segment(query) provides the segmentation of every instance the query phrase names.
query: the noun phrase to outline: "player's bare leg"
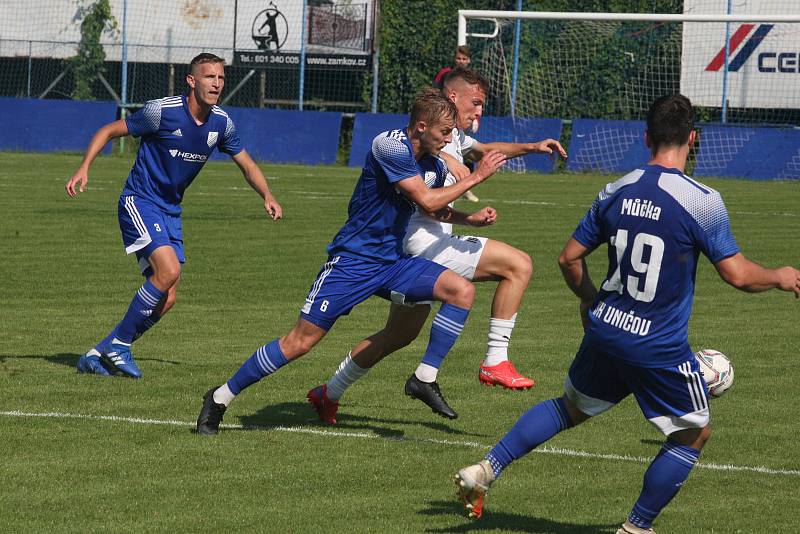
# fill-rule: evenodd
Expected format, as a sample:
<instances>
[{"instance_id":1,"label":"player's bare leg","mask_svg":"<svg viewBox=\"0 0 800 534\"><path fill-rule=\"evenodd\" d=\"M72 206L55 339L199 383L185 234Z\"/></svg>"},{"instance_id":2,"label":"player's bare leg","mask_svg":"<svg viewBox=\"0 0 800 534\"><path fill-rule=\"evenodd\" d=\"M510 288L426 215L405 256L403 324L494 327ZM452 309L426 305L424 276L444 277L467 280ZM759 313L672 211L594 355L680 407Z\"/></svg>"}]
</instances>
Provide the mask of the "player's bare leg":
<instances>
[{"instance_id":1,"label":"player's bare leg","mask_svg":"<svg viewBox=\"0 0 800 534\"><path fill-rule=\"evenodd\" d=\"M152 251L148 259L152 274L134 296L124 317L110 333L96 346L79 359L77 367L79 372L94 373L108 376L117 372L133 378L141 378L141 372L133 357L131 350L132 343L158 322L158 321L174 304L177 286L180 278L181 266L174 249L170 246L161 246Z\"/></svg>"},{"instance_id":2,"label":"player's bare leg","mask_svg":"<svg viewBox=\"0 0 800 534\"><path fill-rule=\"evenodd\" d=\"M287 360L291 361L304 355L310 351L327 333L327 331L305 319L300 318L289 332L284 336L279 339L280 348Z\"/></svg>"},{"instance_id":3,"label":"player's bare leg","mask_svg":"<svg viewBox=\"0 0 800 534\"><path fill-rule=\"evenodd\" d=\"M581 412L565 394L563 397L542 402L533 407L520 417L512 428L492 449L480 462L460 469L453 477L458 489L459 500L464 504L470 518L478 519L482 516L485 497L491 486L506 467L515 460L524 456L536 447L550 439L560 432L573 427L589 419L588 415Z\"/></svg>"},{"instance_id":4,"label":"player's bare leg","mask_svg":"<svg viewBox=\"0 0 800 534\"><path fill-rule=\"evenodd\" d=\"M429 315L431 309L430 305L424 304L412 306L405 306L392 303L385 327L380 331L364 339L351 350L351 357L361 368L368 369L372 367L385 357L409 344L417 338Z\"/></svg>"},{"instance_id":5,"label":"player's bare leg","mask_svg":"<svg viewBox=\"0 0 800 534\"><path fill-rule=\"evenodd\" d=\"M275 372L283 366L307 353L326 335L327 331L301 317L287 334L257 349L252 355L225 384L212 388L204 395L202 408L197 421L197 432L201 434L212 435L217 433L224 414L227 408L237 395L244 389Z\"/></svg>"},{"instance_id":6,"label":"player's bare leg","mask_svg":"<svg viewBox=\"0 0 800 534\"><path fill-rule=\"evenodd\" d=\"M380 331L363 340L354 347L328 382L312 389L307 393L307 398L314 407L322 421L335 425L339 400L346 389L365 374L373 366L386 356L410 344L419 334L430 312L430 305L418 305L411 307L392 304L386 326ZM432 408L434 412L452 419L457 416L444 399L436 382L437 368L422 362L422 377L418 373L420 369L406 382L405 390L408 395L422 400ZM435 284L433 294L434 298L468 310L471 306L474 299L474 286L450 270L443 272ZM433 376L423 374L433 371Z\"/></svg>"},{"instance_id":7,"label":"player's bare leg","mask_svg":"<svg viewBox=\"0 0 800 534\"><path fill-rule=\"evenodd\" d=\"M431 332L428 346L420 364L406 382L404 390L408 396L422 401L430 407L435 414L454 420L458 415L446 402L437 382L438 370L447 354L460 334L474 300L475 289L473 285L461 276L448 269L441 274L434 285L433 298L443 303L432 322Z\"/></svg>"},{"instance_id":8,"label":"player's bare leg","mask_svg":"<svg viewBox=\"0 0 800 534\"><path fill-rule=\"evenodd\" d=\"M385 327L380 331L364 339L355 346L326 383L311 389L307 395L308 401L313 405L321 420L329 424L335 424L339 401L348 387L365 375L367 371L385 357L409 344L417 338L429 314L431 307L426 304L411 306L404 306L392 303Z\"/></svg>"},{"instance_id":9,"label":"player's bare leg","mask_svg":"<svg viewBox=\"0 0 800 534\"><path fill-rule=\"evenodd\" d=\"M479 378L482 383L489 385L499 385L511 389L526 389L534 386L534 381L519 374L508 358L508 346L515 323L518 309L533 272L532 262L529 255L505 243L489 239L485 245L474 276L473 281L484 281L499 280L493 300L488 337L486 358L479 369Z\"/></svg>"},{"instance_id":10,"label":"player's bare leg","mask_svg":"<svg viewBox=\"0 0 800 534\"><path fill-rule=\"evenodd\" d=\"M616 534L653 534L652 522L660 512L673 498L688 477L711 433L710 428L706 427L684 429L671 433L661 450L651 463L644 475L644 481L641 493L628 518Z\"/></svg>"}]
</instances>

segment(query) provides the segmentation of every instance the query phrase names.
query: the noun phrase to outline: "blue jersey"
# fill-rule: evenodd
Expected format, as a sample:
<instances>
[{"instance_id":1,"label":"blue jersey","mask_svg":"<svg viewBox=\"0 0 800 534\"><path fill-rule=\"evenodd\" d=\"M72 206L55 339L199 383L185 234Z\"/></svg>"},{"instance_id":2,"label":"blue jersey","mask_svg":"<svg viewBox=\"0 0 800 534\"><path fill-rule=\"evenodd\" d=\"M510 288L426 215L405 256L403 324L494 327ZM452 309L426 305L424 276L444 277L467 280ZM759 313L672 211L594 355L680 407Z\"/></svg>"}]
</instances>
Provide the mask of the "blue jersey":
<instances>
[{"instance_id":1,"label":"blue jersey","mask_svg":"<svg viewBox=\"0 0 800 534\"><path fill-rule=\"evenodd\" d=\"M662 367L682 363L691 352L688 342L688 323L692 308L697 262L700 251L714 263L740 252L730 229L727 211L719 193L673 169L656 166L645 166L606 186L600 193L573 234L576 240L591 250L608 242L608 272L589 315L590 323L585 336L592 345L622 359L643 367Z\"/></svg>"},{"instance_id":2,"label":"blue jersey","mask_svg":"<svg viewBox=\"0 0 800 534\"><path fill-rule=\"evenodd\" d=\"M130 134L142 138L135 162L123 190L123 195L135 195L149 200L170 215L181 215L180 205L185 190L195 178L215 148L232 156L242 151L241 144L233 122L224 111L214 105L205 123L199 126L189 112L186 95L150 101L140 110L125 119Z\"/></svg>"},{"instance_id":3,"label":"blue jersey","mask_svg":"<svg viewBox=\"0 0 800 534\"><path fill-rule=\"evenodd\" d=\"M434 156L426 155L418 162L414 158L412 147L403 128L382 133L375 137L348 207L348 219L328 247L328 253L332 256L348 256L382 262L393 262L404 256L403 249L403 240L409 219L414 210L414 204L394 186L399 181L416 176L425 176L430 173L435 173L439 180L444 180L446 169L444 163Z\"/></svg>"}]
</instances>

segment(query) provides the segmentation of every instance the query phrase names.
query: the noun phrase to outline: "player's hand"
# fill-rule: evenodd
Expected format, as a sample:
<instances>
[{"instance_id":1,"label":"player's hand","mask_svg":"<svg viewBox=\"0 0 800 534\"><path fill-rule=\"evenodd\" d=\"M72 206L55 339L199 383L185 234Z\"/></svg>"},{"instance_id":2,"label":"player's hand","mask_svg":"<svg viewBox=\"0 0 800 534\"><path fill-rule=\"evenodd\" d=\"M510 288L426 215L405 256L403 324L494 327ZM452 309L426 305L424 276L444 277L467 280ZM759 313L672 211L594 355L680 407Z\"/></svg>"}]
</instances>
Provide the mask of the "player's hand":
<instances>
[{"instance_id":1,"label":"player's hand","mask_svg":"<svg viewBox=\"0 0 800 534\"><path fill-rule=\"evenodd\" d=\"M506 163L506 155L498 150L491 150L484 155L480 160L474 173L472 173L478 177L480 183L492 175Z\"/></svg>"},{"instance_id":2,"label":"player's hand","mask_svg":"<svg viewBox=\"0 0 800 534\"><path fill-rule=\"evenodd\" d=\"M789 291L794 292L796 298L800 298L800 271L795 268L786 266L775 270L778 276L779 288L785 291Z\"/></svg>"},{"instance_id":3,"label":"player's hand","mask_svg":"<svg viewBox=\"0 0 800 534\"><path fill-rule=\"evenodd\" d=\"M67 192L70 197L74 197L79 192L83 192L86 185L88 181L88 173L82 169L78 169L72 177L66 184L65 187ZM76 192L75 188L76 184L79 184L79 188L77 192Z\"/></svg>"},{"instance_id":4,"label":"player's hand","mask_svg":"<svg viewBox=\"0 0 800 534\"><path fill-rule=\"evenodd\" d=\"M491 207L484 207L484 208L467 216L466 221L469 225L476 226L488 226L494 224L497 219L497 213L495 209Z\"/></svg>"},{"instance_id":5,"label":"player's hand","mask_svg":"<svg viewBox=\"0 0 800 534\"><path fill-rule=\"evenodd\" d=\"M264 208L265 210L272 220L277 220L282 218L282 207L273 196L268 194L264 200Z\"/></svg>"},{"instance_id":6,"label":"player's hand","mask_svg":"<svg viewBox=\"0 0 800 534\"><path fill-rule=\"evenodd\" d=\"M552 139L546 139L536 143L535 142L533 152L551 155L551 158L555 158L556 153L562 157L562 158L567 159L567 154L565 150L562 146L559 141Z\"/></svg>"}]
</instances>

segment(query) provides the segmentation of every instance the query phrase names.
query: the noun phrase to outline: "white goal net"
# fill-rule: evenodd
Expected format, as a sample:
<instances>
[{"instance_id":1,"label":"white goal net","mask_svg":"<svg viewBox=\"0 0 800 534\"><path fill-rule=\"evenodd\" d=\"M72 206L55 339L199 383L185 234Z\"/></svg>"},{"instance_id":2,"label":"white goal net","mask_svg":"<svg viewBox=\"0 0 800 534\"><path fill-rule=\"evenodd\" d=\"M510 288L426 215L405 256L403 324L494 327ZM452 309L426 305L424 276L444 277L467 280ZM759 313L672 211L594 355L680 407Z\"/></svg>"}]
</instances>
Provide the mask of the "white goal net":
<instances>
[{"instance_id":1,"label":"white goal net","mask_svg":"<svg viewBox=\"0 0 800 534\"><path fill-rule=\"evenodd\" d=\"M566 121L565 133L575 141L575 127L580 127L581 152L572 151L570 168L613 172L619 170L632 150L642 150L641 125L651 102L661 95L681 92L690 98L698 110L698 124L712 126L701 137L702 156L693 163L702 174L723 174L749 142L759 139L762 127L790 128L800 124L800 2L759 2L772 7L743 14L719 15L720 1L704 2L686 0L684 15L500 12L460 11L459 44L467 44L475 50L472 65L490 78L491 87L485 114L515 117L555 117ZM485 132L487 136L508 138L511 132ZM524 161L516 161L515 170L526 171ZM777 170L774 178L791 178L791 172L783 177ZM605 126L601 120L620 121Z\"/></svg>"}]
</instances>

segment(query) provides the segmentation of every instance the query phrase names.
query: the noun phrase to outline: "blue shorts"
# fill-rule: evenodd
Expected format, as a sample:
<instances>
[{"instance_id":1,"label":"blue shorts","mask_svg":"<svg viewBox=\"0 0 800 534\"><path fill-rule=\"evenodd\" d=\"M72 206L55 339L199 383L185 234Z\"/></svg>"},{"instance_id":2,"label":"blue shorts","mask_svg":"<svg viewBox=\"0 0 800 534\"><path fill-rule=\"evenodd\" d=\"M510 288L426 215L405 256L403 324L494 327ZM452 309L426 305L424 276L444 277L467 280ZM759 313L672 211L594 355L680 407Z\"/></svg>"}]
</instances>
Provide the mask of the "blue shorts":
<instances>
[{"instance_id":1,"label":"blue shorts","mask_svg":"<svg viewBox=\"0 0 800 534\"><path fill-rule=\"evenodd\" d=\"M180 216L169 215L153 203L143 198L130 195L120 197L118 208L118 220L126 253L135 253L142 273L147 277L152 272L148 259L151 253L157 248L164 246L172 246L181 264L185 263L185 258L182 234L182 224Z\"/></svg>"},{"instance_id":2,"label":"blue shorts","mask_svg":"<svg viewBox=\"0 0 800 534\"><path fill-rule=\"evenodd\" d=\"M340 316L349 314L353 307L373 295L377 295L399 304L404 304L422 301L430 301L433 296L433 289L437 279L446 268L425 258L406 256L393 263L381 263L341 256L329 257L328 262L323 266L311 288L301 312L301 317L325 330L329 330Z\"/></svg>"},{"instance_id":3,"label":"blue shorts","mask_svg":"<svg viewBox=\"0 0 800 534\"><path fill-rule=\"evenodd\" d=\"M710 421L707 388L693 353L688 351L684 362L676 366L648 368L636 366L592 348L585 338L570 368L565 384L565 393L581 412L591 416L597 415L611 408L630 394L634 395L644 416L665 435L684 429L705 427Z\"/></svg>"}]
</instances>

